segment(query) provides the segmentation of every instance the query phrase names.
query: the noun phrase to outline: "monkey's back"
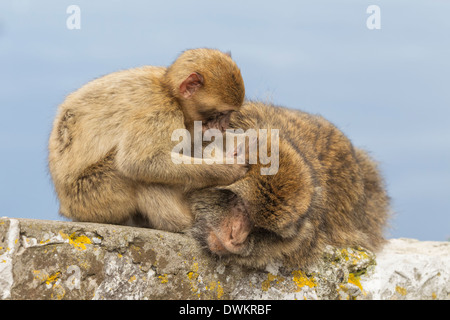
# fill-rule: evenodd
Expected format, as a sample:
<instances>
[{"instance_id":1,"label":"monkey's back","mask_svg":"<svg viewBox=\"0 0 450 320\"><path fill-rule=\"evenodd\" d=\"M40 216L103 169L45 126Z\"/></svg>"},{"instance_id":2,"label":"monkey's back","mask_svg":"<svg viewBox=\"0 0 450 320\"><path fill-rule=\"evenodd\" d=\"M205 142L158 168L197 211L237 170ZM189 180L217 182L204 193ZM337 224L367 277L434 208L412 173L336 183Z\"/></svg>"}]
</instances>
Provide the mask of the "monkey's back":
<instances>
[{"instance_id":1,"label":"monkey's back","mask_svg":"<svg viewBox=\"0 0 450 320\"><path fill-rule=\"evenodd\" d=\"M112 202L117 209L125 212L134 210L128 203L134 196L133 192L134 184L117 169L117 154L127 134L132 131L136 132L145 131L154 124L158 131L157 120L152 123L152 119L164 119L164 115L180 111L170 104L161 102L163 94L159 81L167 68L161 67L146 66L137 68L115 72L93 80L69 95L58 108L49 140L49 169L60 203L60 213L75 220L90 221L93 212L113 211L108 209ZM108 213L100 217L97 221L121 222L120 218ZM128 204L122 209L120 202ZM178 128L183 124L181 119ZM112 215L107 218L102 217Z\"/></svg>"},{"instance_id":2,"label":"monkey's back","mask_svg":"<svg viewBox=\"0 0 450 320\"><path fill-rule=\"evenodd\" d=\"M152 94L153 82L166 71L164 67L157 67L147 66L138 68L111 73L91 81L69 95L59 107L53 124L53 128L49 140L49 169L56 184L69 178L75 178L84 170L91 165L105 158L116 147L123 137L126 127L133 124L133 117L140 112L145 112L145 108L150 108L158 103L156 94Z\"/></svg>"},{"instance_id":3,"label":"monkey's back","mask_svg":"<svg viewBox=\"0 0 450 320\"><path fill-rule=\"evenodd\" d=\"M260 164L252 165L247 176L229 187L234 192L242 197L248 204L248 211L253 224L263 231L255 233L253 241L260 244L255 245L251 257L234 257L243 264L261 265L267 262L267 257L281 257L296 265L306 265L317 258L326 244L337 246L360 246L375 251L384 243L383 232L388 216L389 199L386 193L383 181L376 164L365 151L353 147L351 141L332 124L320 116L294 110L258 103L247 103L232 120L232 127L246 129L270 128L279 129L279 172L273 176L260 174Z\"/></svg>"}]
</instances>

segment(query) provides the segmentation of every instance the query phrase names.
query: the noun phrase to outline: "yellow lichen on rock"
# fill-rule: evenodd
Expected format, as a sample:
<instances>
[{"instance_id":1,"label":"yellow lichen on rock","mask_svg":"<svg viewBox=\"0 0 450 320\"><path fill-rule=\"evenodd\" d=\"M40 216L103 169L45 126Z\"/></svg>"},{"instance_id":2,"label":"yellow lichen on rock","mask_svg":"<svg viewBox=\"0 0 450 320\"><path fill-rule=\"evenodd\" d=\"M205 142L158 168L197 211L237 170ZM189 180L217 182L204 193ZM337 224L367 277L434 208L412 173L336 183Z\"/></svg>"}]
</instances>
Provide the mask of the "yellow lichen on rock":
<instances>
[{"instance_id":1,"label":"yellow lichen on rock","mask_svg":"<svg viewBox=\"0 0 450 320\"><path fill-rule=\"evenodd\" d=\"M220 281L218 281L217 292L217 298L220 299L221 299L224 293L223 287L221 286Z\"/></svg>"},{"instance_id":2,"label":"yellow lichen on rock","mask_svg":"<svg viewBox=\"0 0 450 320\"><path fill-rule=\"evenodd\" d=\"M61 286L58 282L54 284L53 288L53 292L50 296L51 299L62 300L64 297L66 293L66 291L62 285Z\"/></svg>"},{"instance_id":3,"label":"yellow lichen on rock","mask_svg":"<svg viewBox=\"0 0 450 320\"><path fill-rule=\"evenodd\" d=\"M206 286L205 289L212 292L216 292L216 297L217 299L221 299L224 294L224 292L223 288L220 283L220 281L214 282L216 281L211 281L209 285L210 286Z\"/></svg>"},{"instance_id":4,"label":"yellow lichen on rock","mask_svg":"<svg viewBox=\"0 0 450 320\"><path fill-rule=\"evenodd\" d=\"M293 281L297 284L297 288L296 292L299 292L304 286L308 286L310 288L316 287L317 285L315 281L314 277L308 277L305 273L300 270L294 270L292 273L293 277Z\"/></svg>"},{"instance_id":5,"label":"yellow lichen on rock","mask_svg":"<svg viewBox=\"0 0 450 320\"><path fill-rule=\"evenodd\" d=\"M188 274L187 274L189 279L191 280L199 278L198 277L198 263L194 263L192 269L193 271L188 272Z\"/></svg>"},{"instance_id":6,"label":"yellow lichen on rock","mask_svg":"<svg viewBox=\"0 0 450 320\"><path fill-rule=\"evenodd\" d=\"M269 287L270 287L270 283L276 279L276 276L271 274L272 273L268 273L267 276L267 280L264 280L262 283L261 289L264 291L268 291Z\"/></svg>"},{"instance_id":7,"label":"yellow lichen on rock","mask_svg":"<svg viewBox=\"0 0 450 320\"><path fill-rule=\"evenodd\" d=\"M75 231L74 233L73 233L69 236L61 231L59 233L63 239L68 240L70 244L80 251L86 250L86 244L90 244L92 243L90 239L87 236L83 235L76 237Z\"/></svg>"},{"instance_id":8,"label":"yellow lichen on rock","mask_svg":"<svg viewBox=\"0 0 450 320\"><path fill-rule=\"evenodd\" d=\"M348 282L356 286L364 293L363 287L362 286L360 282L360 277L352 273L349 274Z\"/></svg>"},{"instance_id":9,"label":"yellow lichen on rock","mask_svg":"<svg viewBox=\"0 0 450 320\"><path fill-rule=\"evenodd\" d=\"M345 260L345 261L349 261L354 265L358 264L359 261L363 259L368 259L370 258L366 251L362 248L358 247L359 248L344 248L340 250L340 252L341 258Z\"/></svg>"},{"instance_id":10,"label":"yellow lichen on rock","mask_svg":"<svg viewBox=\"0 0 450 320\"><path fill-rule=\"evenodd\" d=\"M47 278L45 282L47 286L49 286L54 282L55 282L60 278L61 274L61 272L59 271L54 274L48 277Z\"/></svg>"},{"instance_id":11,"label":"yellow lichen on rock","mask_svg":"<svg viewBox=\"0 0 450 320\"><path fill-rule=\"evenodd\" d=\"M161 280L162 285L163 284L164 284L168 282L168 275L166 274L164 274L157 277Z\"/></svg>"},{"instance_id":12,"label":"yellow lichen on rock","mask_svg":"<svg viewBox=\"0 0 450 320\"><path fill-rule=\"evenodd\" d=\"M261 285L261 289L264 291L268 291L272 282L275 281L276 281L277 285L280 282L284 281L284 279L283 277L274 275L270 273L267 274L267 279L263 281Z\"/></svg>"},{"instance_id":13,"label":"yellow lichen on rock","mask_svg":"<svg viewBox=\"0 0 450 320\"><path fill-rule=\"evenodd\" d=\"M402 287L397 285L395 288L395 291L399 293L400 295L405 296L407 293L406 289Z\"/></svg>"},{"instance_id":14,"label":"yellow lichen on rock","mask_svg":"<svg viewBox=\"0 0 450 320\"><path fill-rule=\"evenodd\" d=\"M200 295L198 287L198 278L199 276L198 271L199 267L197 262L195 262L192 267L192 271L189 271L187 274L187 278L188 276L190 286L192 293L198 295L196 296L200 297ZM194 260L196 259L194 258L193 258Z\"/></svg>"}]
</instances>

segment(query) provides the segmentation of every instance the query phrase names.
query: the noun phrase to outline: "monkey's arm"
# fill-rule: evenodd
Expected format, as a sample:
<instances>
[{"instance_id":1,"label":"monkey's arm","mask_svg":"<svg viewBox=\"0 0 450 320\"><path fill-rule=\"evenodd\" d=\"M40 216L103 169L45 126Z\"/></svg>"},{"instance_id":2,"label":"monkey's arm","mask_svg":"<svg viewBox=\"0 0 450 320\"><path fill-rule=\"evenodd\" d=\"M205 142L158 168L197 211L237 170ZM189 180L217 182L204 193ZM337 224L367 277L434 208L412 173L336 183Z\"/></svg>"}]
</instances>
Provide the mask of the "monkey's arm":
<instances>
[{"instance_id":1,"label":"monkey's arm","mask_svg":"<svg viewBox=\"0 0 450 320\"><path fill-rule=\"evenodd\" d=\"M134 126L133 130L128 131L127 135L123 138L117 149L116 163L118 170L131 179L141 181L148 183L157 183L183 186L188 189L195 189L217 185L228 185L244 176L247 171L247 166L235 163L229 164L225 161L221 164L209 164L203 159L194 158L173 153L171 149L173 144L167 132L172 128L168 128L163 132L154 131L150 133L145 129L138 131L138 127L146 128L142 126Z\"/></svg>"},{"instance_id":2,"label":"monkey's arm","mask_svg":"<svg viewBox=\"0 0 450 320\"><path fill-rule=\"evenodd\" d=\"M118 170L131 179L138 180L148 183L158 183L183 186L189 189L194 189L217 185L227 185L244 176L247 171L247 165L238 164L207 164L203 158L200 165L198 159L194 162L194 158L172 154L175 143L171 139L172 133L176 130L185 128L182 114L177 109L170 111L162 111L149 115L145 112L136 112L123 128L123 136L118 140L116 162Z\"/></svg>"},{"instance_id":3,"label":"monkey's arm","mask_svg":"<svg viewBox=\"0 0 450 320\"><path fill-rule=\"evenodd\" d=\"M201 164L194 164L194 158L188 157L184 159L186 163L173 163L169 152L159 152L151 157L140 159L133 158L133 155L120 156L118 152L118 168L124 175L135 180L139 180L148 183L157 183L183 186L187 189L197 189L217 185L227 185L235 181L244 176L247 170L246 165L230 164L206 164L204 159Z\"/></svg>"}]
</instances>

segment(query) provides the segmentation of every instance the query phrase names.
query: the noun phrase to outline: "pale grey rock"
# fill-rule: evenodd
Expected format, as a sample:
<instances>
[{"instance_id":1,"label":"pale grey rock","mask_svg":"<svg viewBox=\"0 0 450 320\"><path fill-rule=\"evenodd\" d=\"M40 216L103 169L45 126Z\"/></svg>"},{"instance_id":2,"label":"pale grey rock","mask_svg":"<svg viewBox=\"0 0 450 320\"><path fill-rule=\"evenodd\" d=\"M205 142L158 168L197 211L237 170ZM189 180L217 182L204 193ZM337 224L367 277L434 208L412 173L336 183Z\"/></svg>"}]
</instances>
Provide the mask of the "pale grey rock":
<instances>
[{"instance_id":1,"label":"pale grey rock","mask_svg":"<svg viewBox=\"0 0 450 320\"><path fill-rule=\"evenodd\" d=\"M450 299L450 242L421 242L409 239L391 239L378 257L362 248L327 248L322 259L315 267L305 270L287 268L280 263L269 264L265 270L251 270L231 265L226 265L204 254L189 236L148 229L100 224L0 218L0 299L7 299Z\"/></svg>"},{"instance_id":2,"label":"pale grey rock","mask_svg":"<svg viewBox=\"0 0 450 320\"><path fill-rule=\"evenodd\" d=\"M379 253L377 259L377 265L372 273L368 276L361 279L361 283L365 290L371 293L373 299L437 299L441 300L450 298L450 242L442 242L420 241L412 239L392 239L382 252Z\"/></svg>"}]
</instances>

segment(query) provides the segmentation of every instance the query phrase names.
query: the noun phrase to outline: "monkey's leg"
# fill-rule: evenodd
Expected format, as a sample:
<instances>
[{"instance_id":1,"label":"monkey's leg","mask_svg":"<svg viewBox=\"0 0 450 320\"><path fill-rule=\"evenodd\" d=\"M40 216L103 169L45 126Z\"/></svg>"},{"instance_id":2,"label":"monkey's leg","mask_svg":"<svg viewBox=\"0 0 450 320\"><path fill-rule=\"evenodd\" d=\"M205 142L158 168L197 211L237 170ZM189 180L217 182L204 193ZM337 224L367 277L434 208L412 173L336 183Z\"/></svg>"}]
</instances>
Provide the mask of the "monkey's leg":
<instances>
[{"instance_id":1,"label":"monkey's leg","mask_svg":"<svg viewBox=\"0 0 450 320\"><path fill-rule=\"evenodd\" d=\"M137 212L135 190L135 184L130 180L124 177L112 167L112 160L107 157L101 161L89 167L77 177L75 181L66 185L57 191L60 199L60 213L65 216L75 221L118 224L125 224Z\"/></svg>"},{"instance_id":2,"label":"monkey's leg","mask_svg":"<svg viewBox=\"0 0 450 320\"><path fill-rule=\"evenodd\" d=\"M191 226L193 222L193 219L188 205L182 192L178 189L167 186L154 184L156 185L141 185L137 190L137 203L138 211L148 220L150 228L175 232L179 232Z\"/></svg>"}]
</instances>

